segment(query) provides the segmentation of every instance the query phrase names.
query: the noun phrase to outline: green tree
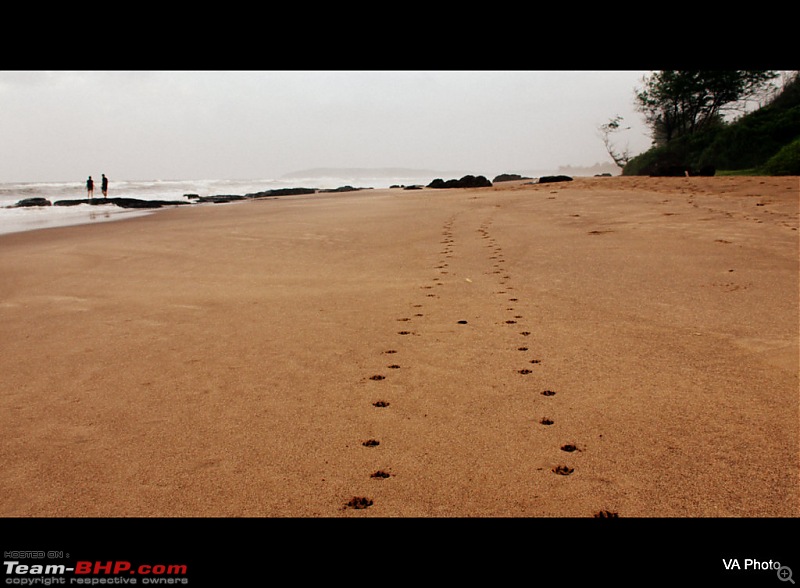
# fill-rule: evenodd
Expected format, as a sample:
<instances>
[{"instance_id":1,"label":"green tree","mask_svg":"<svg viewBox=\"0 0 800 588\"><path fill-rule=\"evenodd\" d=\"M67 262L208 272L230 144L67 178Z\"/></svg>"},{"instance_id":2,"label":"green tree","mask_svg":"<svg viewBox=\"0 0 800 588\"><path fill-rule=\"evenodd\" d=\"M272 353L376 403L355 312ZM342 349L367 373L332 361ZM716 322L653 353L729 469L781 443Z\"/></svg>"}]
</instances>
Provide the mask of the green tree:
<instances>
[{"instance_id":1,"label":"green tree","mask_svg":"<svg viewBox=\"0 0 800 588\"><path fill-rule=\"evenodd\" d=\"M638 111L642 113L652 132L652 137L655 145L663 145L676 138L704 130L722 123L724 114L730 110L739 109L743 103L762 94L779 73L771 71L679 71L672 70L655 72L643 80L644 86L635 92L635 103Z\"/></svg>"}]
</instances>

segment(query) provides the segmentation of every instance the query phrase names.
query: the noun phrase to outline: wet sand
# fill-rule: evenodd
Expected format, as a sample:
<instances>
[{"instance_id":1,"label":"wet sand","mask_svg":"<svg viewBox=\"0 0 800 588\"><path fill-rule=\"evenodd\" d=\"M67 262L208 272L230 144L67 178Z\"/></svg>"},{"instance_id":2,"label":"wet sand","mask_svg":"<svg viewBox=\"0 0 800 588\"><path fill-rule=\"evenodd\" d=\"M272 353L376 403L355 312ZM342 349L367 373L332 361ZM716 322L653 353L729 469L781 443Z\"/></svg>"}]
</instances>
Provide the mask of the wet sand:
<instances>
[{"instance_id":1,"label":"wet sand","mask_svg":"<svg viewBox=\"0 0 800 588\"><path fill-rule=\"evenodd\" d=\"M798 178L716 178L590 178L555 184L503 183L484 189L362 191L175 209L129 220L0 236L1 455L0 516L8 517L798 517L798 437Z\"/></svg>"}]
</instances>

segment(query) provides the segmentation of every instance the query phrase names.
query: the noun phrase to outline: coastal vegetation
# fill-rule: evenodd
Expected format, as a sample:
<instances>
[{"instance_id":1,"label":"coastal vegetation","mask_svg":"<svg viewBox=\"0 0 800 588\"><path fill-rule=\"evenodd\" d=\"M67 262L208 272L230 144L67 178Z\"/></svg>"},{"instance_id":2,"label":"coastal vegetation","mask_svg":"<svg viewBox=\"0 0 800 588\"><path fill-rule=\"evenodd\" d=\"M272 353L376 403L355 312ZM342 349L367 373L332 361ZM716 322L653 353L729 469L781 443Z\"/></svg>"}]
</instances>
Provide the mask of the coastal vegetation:
<instances>
[{"instance_id":1,"label":"coastal vegetation","mask_svg":"<svg viewBox=\"0 0 800 588\"><path fill-rule=\"evenodd\" d=\"M648 151L633 157L626 152L615 150L611 135L622 127L620 116L601 128L608 152L622 169L622 175L800 175L800 77L797 72L790 72L779 91L773 84L779 73L766 71L666 71L655 73L644 80L645 86L636 93L637 108L643 114L650 129L653 145ZM741 114L741 107L756 100L758 106Z\"/></svg>"}]
</instances>

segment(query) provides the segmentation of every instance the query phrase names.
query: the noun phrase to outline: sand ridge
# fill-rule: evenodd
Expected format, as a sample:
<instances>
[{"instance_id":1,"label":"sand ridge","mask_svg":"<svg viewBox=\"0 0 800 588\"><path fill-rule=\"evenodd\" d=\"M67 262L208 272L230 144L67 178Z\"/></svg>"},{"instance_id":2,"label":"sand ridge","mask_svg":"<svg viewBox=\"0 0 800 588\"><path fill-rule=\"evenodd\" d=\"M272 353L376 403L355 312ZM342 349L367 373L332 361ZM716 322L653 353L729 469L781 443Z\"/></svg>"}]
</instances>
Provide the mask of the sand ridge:
<instances>
[{"instance_id":1,"label":"sand ridge","mask_svg":"<svg viewBox=\"0 0 800 588\"><path fill-rule=\"evenodd\" d=\"M0 303L3 386L3 516L400 517L782 517L798 514L798 178L594 178L553 185L518 182L473 190L377 190L161 211L149 217L0 237Z\"/></svg>"}]
</instances>

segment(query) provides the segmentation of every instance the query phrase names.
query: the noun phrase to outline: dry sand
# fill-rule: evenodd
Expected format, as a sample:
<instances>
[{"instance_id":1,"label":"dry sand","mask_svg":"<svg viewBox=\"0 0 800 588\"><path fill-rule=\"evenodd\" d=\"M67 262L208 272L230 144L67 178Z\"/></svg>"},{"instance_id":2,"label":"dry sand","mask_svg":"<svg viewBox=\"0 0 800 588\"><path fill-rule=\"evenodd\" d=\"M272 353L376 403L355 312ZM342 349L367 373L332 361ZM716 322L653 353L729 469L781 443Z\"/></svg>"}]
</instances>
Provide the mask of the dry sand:
<instances>
[{"instance_id":1,"label":"dry sand","mask_svg":"<svg viewBox=\"0 0 800 588\"><path fill-rule=\"evenodd\" d=\"M478 190L374 190L173 209L131 220L0 236L0 371L2 375L0 517L592 517L603 511L625 517L798 517L798 486L798 178L592 178L557 184L508 183ZM368 508L347 508L352 498L363 499Z\"/></svg>"}]
</instances>

